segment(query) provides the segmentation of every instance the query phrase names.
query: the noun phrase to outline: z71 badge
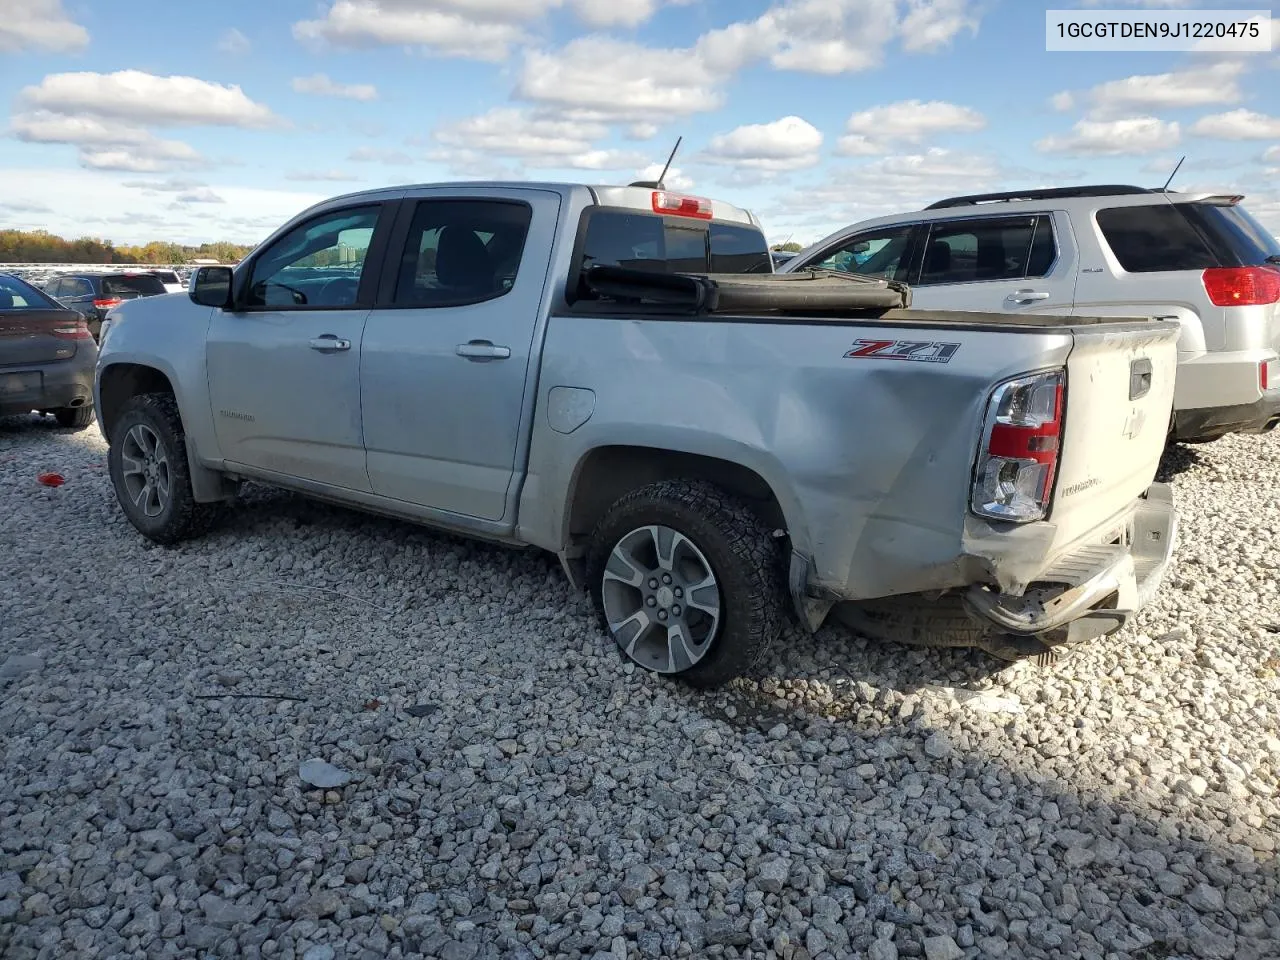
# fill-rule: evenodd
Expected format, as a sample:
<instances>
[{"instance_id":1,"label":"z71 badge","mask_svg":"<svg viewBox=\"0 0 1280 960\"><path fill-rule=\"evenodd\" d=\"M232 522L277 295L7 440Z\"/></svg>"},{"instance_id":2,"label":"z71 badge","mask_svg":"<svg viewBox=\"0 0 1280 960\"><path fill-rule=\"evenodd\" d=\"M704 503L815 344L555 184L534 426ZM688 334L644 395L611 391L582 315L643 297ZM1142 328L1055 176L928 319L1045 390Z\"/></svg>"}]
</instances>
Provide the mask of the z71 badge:
<instances>
[{"instance_id":1,"label":"z71 badge","mask_svg":"<svg viewBox=\"0 0 1280 960\"><path fill-rule=\"evenodd\" d=\"M948 363L960 347L960 343L950 342L860 339L854 342L852 349L845 354L845 358L862 358L896 360L938 363Z\"/></svg>"}]
</instances>

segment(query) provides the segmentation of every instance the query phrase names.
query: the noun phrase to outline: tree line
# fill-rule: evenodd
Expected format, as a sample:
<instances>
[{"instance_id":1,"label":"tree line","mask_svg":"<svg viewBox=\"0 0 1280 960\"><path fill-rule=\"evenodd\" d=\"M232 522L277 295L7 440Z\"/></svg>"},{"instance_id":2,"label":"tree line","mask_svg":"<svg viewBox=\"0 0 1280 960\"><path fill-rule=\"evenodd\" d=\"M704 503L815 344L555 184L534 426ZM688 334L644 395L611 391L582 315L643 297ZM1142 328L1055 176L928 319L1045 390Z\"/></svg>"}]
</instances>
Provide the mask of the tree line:
<instances>
[{"instance_id":1,"label":"tree line","mask_svg":"<svg viewBox=\"0 0 1280 960\"><path fill-rule=\"evenodd\" d=\"M23 263L179 264L196 259L215 259L223 263L236 263L251 250L252 246L225 242L204 243L197 246L188 246L169 242L155 241L140 245L117 245L109 240L90 237L67 239L43 230L28 231L5 229L0 231L0 262Z\"/></svg>"}]
</instances>

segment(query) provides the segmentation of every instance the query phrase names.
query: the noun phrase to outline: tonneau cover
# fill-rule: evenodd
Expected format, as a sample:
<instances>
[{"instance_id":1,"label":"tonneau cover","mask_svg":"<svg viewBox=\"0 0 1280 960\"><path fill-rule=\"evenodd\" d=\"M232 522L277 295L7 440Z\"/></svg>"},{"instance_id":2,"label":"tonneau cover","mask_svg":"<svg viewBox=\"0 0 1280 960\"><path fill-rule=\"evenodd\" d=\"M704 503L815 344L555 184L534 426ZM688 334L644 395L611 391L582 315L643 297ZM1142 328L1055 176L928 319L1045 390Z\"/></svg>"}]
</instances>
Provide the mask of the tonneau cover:
<instances>
[{"instance_id":1,"label":"tonneau cover","mask_svg":"<svg viewBox=\"0 0 1280 960\"><path fill-rule=\"evenodd\" d=\"M855 312L900 309L911 306L910 288L905 284L872 277L823 271L804 271L791 274L667 274L610 266L595 266L584 272L585 283L595 294L614 300L643 302L687 309L695 313L772 312Z\"/></svg>"}]
</instances>

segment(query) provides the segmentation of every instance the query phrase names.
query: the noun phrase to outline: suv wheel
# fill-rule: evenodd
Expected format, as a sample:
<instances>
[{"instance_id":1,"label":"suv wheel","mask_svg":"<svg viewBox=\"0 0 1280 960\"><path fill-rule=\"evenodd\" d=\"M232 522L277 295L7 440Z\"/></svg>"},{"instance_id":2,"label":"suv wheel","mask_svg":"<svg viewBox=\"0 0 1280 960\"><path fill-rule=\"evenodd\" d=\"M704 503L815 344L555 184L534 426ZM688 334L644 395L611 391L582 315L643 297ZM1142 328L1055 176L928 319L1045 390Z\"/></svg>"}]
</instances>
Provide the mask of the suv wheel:
<instances>
[{"instance_id":1,"label":"suv wheel","mask_svg":"<svg viewBox=\"0 0 1280 960\"><path fill-rule=\"evenodd\" d=\"M91 404L87 404L77 407L58 408L52 411L59 426L63 428L80 429L86 428L93 422L94 410Z\"/></svg>"},{"instance_id":2,"label":"suv wheel","mask_svg":"<svg viewBox=\"0 0 1280 960\"><path fill-rule=\"evenodd\" d=\"M753 668L763 657L781 629L786 594L781 540L744 504L708 482L673 480L655 483L629 493L613 504L592 533L587 560L588 579L601 620L623 655L641 667L701 687L717 687Z\"/></svg>"}]
</instances>

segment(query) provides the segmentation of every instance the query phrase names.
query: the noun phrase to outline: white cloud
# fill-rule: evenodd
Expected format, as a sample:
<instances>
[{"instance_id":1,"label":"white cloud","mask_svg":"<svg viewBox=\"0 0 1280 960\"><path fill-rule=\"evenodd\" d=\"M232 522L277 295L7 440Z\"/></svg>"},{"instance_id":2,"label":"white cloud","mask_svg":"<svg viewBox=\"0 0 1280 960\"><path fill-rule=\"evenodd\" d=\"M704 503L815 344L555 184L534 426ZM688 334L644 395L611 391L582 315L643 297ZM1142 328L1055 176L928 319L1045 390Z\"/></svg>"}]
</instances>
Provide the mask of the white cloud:
<instances>
[{"instance_id":1,"label":"white cloud","mask_svg":"<svg viewBox=\"0 0 1280 960\"><path fill-rule=\"evenodd\" d=\"M285 179L303 182L331 182L356 181L363 179L356 174L338 169L329 169L327 170L313 170L291 171L285 174Z\"/></svg>"},{"instance_id":2,"label":"white cloud","mask_svg":"<svg viewBox=\"0 0 1280 960\"><path fill-rule=\"evenodd\" d=\"M357 147L349 154L348 159L357 162L374 162L392 165L407 165L413 163L413 158L405 152L386 148L365 147Z\"/></svg>"},{"instance_id":3,"label":"white cloud","mask_svg":"<svg viewBox=\"0 0 1280 960\"><path fill-rule=\"evenodd\" d=\"M226 202L221 196L208 187L200 187L178 194L173 201L176 204L222 204Z\"/></svg>"},{"instance_id":4,"label":"white cloud","mask_svg":"<svg viewBox=\"0 0 1280 960\"><path fill-rule=\"evenodd\" d=\"M1108 121L1084 119L1076 123L1069 134L1044 138L1036 142L1035 146L1040 152L1098 156L1117 156L1149 153L1176 145L1180 140L1181 132L1178 122L1166 122L1150 116L1141 116Z\"/></svg>"},{"instance_id":5,"label":"white cloud","mask_svg":"<svg viewBox=\"0 0 1280 960\"><path fill-rule=\"evenodd\" d=\"M229 56L243 56L249 53L253 45L246 35L236 28L229 28L221 36L217 44L217 50Z\"/></svg>"},{"instance_id":6,"label":"white cloud","mask_svg":"<svg viewBox=\"0 0 1280 960\"><path fill-rule=\"evenodd\" d=\"M838 150L845 155L864 156L882 154L898 144L919 144L940 134L977 132L987 126L986 118L974 109L942 101L909 100L870 108L852 114L846 124L846 135L840 139Z\"/></svg>"},{"instance_id":7,"label":"white cloud","mask_svg":"<svg viewBox=\"0 0 1280 960\"><path fill-rule=\"evenodd\" d=\"M1270 116L1241 108L1230 112L1202 117L1191 126L1191 132L1197 135L1232 140L1275 139L1280 137L1280 118Z\"/></svg>"},{"instance_id":8,"label":"white cloud","mask_svg":"<svg viewBox=\"0 0 1280 960\"><path fill-rule=\"evenodd\" d=\"M978 18L970 6L969 0L909 0L900 27L903 48L909 52L932 52L945 48L959 34L967 31L972 35L977 33Z\"/></svg>"},{"instance_id":9,"label":"white cloud","mask_svg":"<svg viewBox=\"0 0 1280 960\"><path fill-rule=\"evenodd\" d=\"M643 161L643 156L632 152L596 148L593 143L608 132L602 124L531 115L517 108L499 107L482 114L444 125L435 131L434 138L444 149L433 151L429 157L464 169L478 156L516 160L525 167L535 169L619 170L632 168Z\"/></svg>"},{"instance_id":10,"label":"white cloud","mask_svg":"<svg viewBox=\"0 0 1280 960\"><path fill-rule=\"evenodd\" d=\"M682 117L718 108L723 98L716 88L721 77L689 50L652 48L600 36L579 37L555 52L531 51L525 57L515 92L519 97L585 119L645 123Z\"/></svg>"},{"instance_id":11,"label":"white cloud","mask_svg":"<svg viewBox=\"0 0 1280 960\"><path fill-rule=\"evenodd\" d=\"M293 78L291 86L294 91L299 93L350 99L361 101L371 101L378 98L377 87L371 84L343 84L335 82L324 73L318 73L310 76Z\"/></svg>"},{"instance_id":12,"label":"white cloud","mask_svg":"<svg viewBox=\"0 0 1280 960\"><path fill-rule=\"evenodd\" d=\"M204 182L195 180L172 178L161 180L127 181L120 185L126 188L137 189L149 194L170 192L175 193L181 193L207 186Z\"/></svg>"},{"instance_id":13,"label":"white cloud","mask_svg":"<svg viewBox=\"0 0 1280 960\"><path fill-rule=\"evenodd\" d=\"M793 188L757 210L769 227L770 235L815 239L847 224L879 216L915 210L946 196L971 193L1008 186L1010 182L1025 179L1025 174L1004 168L990 156L931 147L924 151L888 156L869 162L824 169L815 182L798 181Z\"/></svg>"},{"instance_id":14,"label":"white cloud","mask_svg":"<svg viewBox=\"0 0 1280 960\"><path fill-rule=\"evenodd\" d=\"M1273 162L1280 163L1280 145L1269 147L1262 155L1262 162L1267 163Z\"/></svg>"},{"instance_id":15,"label":"white cloud","mask_svg":"<svg viewBox=\"0 0 1280 960\"><path fill-rule=\"evenodd\" d=\"M1053 95L1050 99L1050 105L1055 111L1062 112L1067 112L1073 109L1075 105L1075 96L1069 91L1062 91Z\"/></svg>"},{"instance_id":16,"label":"white cloud","mask_svg":"<svg viewBox=\"0 0 1280 960\"><path fill-rule=\"evenodd\" d=\"M683 172L681 168L674 166L667 169L663 182L665 187L677 191L688 191L693 189L695 184L692 178ZM636 170L633 180L640 181L655 182L663 171L664 163L652 163Z\"/></svg>"},{"instance_id":17,"label":"white cloud","mask_svg":"<svg viewBox=\"0 0 1280 960\"><path fill-rule=\"evenodd\" d=\"M579 18L589 25L596 27L607 27L616 26L635 27L651 18L658 6L657 0L571 0L572 7Z\"/></svg>"},{"instance_id":18,"label":"white cloud","mask_svg":"<svg viewBox=\"0 0 1280 960\"><path fill-rule=\"evenodd\" d=\"M1237 80L1246 66L1241 60L1220 62L1206 67L1151 75L1137 75L1096 85L1088 94L1097 114L1111 116L1145 110L1164 110L1240 102L1243 96Z\"/></svg>"},{"instance_id":19,"label":"white cloud","mask_svg":"<svg viewBox=\"0 0 1280 960\"><path fill-rule=\"evenodd\" d=\"M156 172L179 166L201 165L203 158L193 147L181 141L161 139L142 127L130 124L104 121L90 116L69 116L43 111L17 114L11 118L10 133L19 140L30 143L67 144L77 146L81 165L98 169L126 170L136 172Z\"/></svg>"},{"instance_id":20,"label":"white cloud","mask_svg":"<svg viewBox=\"0 0 1280 960\"><path fill-rule=\"evenodd\" d=\"M704 155L709 161L763 173L773 173L810 167L817 163L823 139L821 132L802 118L792 115L769 123L743 125L729 132L713 136Z\"/></svg>"},{"instance_id":21,"label":"white cloud","mask_svg":"<svg viewBox=\"0 0 1280 960\"><path fill-rule=\"evenodd\" d=\"M138 243L161 239L194 244L214 240L255 243L301 210L327 197L325 193L267 189L212 183L209 187L225 203L179 203L144 200L136 190L121 189L131 178L103 171L30 167L10 169L0 180L0 204L20 203L39 196L53 211L29 217L24 226L44 228L63 236L82 236L87 230L106 236L118 243Z\"/></svg>"},{"instance_id":22,"label":"white cloud","mask_svg":"<svg viewBox=\"0 0 1280 960\"><path fill-rule=\"evenodd\" d=\"M152 125L215 125L245 127L267 127L278 121L267 107L248 98L238 85L224 85L187 76L159 76L136 70L123 70L108 74L86 72L50 74L37 85L24 88L19 97L32 106L66 115L84 115Z\"/></svg>"},{"instance_id":23,"label":"white cloud","mask_svg":"<svg viewBox=\"0 0 1280 960\"><path fill-rule=\"evenodd\" d=\"M296 40L313 45L358 48L385 45L420 48L445 56L499 62L508 57L511 46L525 39L527 34L517 21L532 19L546 10L546 0L485 0L471 5L451 0L424 0L420 2L365 0L336 0L321 19L297 21L292 28Z\"/></svg>"},{"instance_id":24,"label":"white cloud","mask_svg":"<svg viewBox=\"0 0 1280 960\"><path fill-rule=\"evenodd\" d=\"M0 53L14 53L29 50L39 50L57 53L72 53L82 51L89 43L88 31L70 18L64 10L61 0L0 0Z\"/></svg>"}]
</instances>

